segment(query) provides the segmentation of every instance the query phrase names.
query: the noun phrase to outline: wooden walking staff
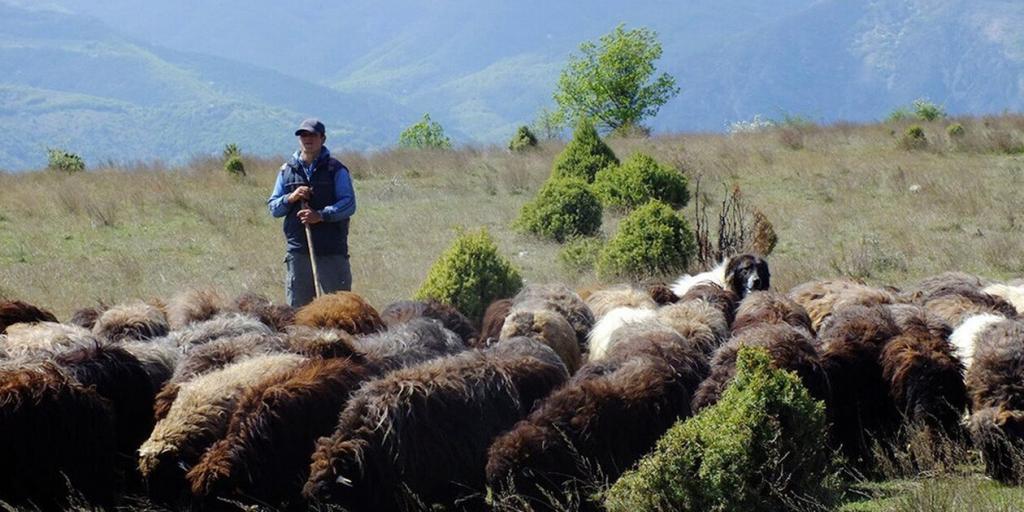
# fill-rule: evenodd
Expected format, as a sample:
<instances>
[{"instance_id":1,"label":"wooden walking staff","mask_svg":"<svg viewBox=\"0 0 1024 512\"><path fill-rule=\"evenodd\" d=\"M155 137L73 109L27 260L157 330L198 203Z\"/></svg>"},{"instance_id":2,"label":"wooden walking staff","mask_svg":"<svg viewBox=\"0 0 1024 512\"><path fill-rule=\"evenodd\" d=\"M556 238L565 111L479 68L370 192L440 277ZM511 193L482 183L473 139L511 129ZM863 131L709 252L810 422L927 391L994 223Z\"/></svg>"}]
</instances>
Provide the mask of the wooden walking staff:
<instances>
[{"instance_id":1,"label":"wooden walking staff","mask_svg":"<svg viewBox=\"0 0 1024 512\"><path fill-rule=\"evenodd\" d=\"M316 261L313 240L311 232L311 226L308 224L304 224L311 265L315 287L316 298L322 297L323 291L318 276L317 262ZM303 200L302 207L304 209L309 209L309 203Z\"/></svg>"}]
</instances>

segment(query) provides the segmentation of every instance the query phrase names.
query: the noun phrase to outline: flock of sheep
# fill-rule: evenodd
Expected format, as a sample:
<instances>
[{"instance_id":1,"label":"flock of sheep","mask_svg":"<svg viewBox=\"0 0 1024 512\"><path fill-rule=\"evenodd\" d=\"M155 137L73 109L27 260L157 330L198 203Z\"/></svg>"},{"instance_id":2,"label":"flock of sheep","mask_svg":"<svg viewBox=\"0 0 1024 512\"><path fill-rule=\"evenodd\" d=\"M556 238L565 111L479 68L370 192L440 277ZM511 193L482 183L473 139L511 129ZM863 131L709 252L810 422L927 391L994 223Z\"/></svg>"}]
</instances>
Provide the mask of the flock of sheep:
<instances>
[{"instance_id":1,"label":"flock of sheep","mask_svg":"<svg viewBox=\"0 0 1024 512\"><path fill-rule=\"evenodd\" d=\"M877 442L896 441L912 425L934 435L972 441L982 452L991 477L1019 483L1024 432L1024 287L1021 283L990 283L960 272L937 275L905 290L874 287L843 279L809 282L784 293L769 290L768 266L759 258L744 254L705 274L683 278L672 285L621 286L576 292L562 285L530 285L514 297L493 302L478 326L450 306L434 302L399 301L378 312L357 294L337 292L296 311L248 293L230 302L210 291L187 291L164 303L144 302L80 310L65 324L46 311L19 301L0 302L0 491L0 502L51 509L65 507L72 492L97 505L113 505L126 495L143 493L172 506L212 507L227 500L284 507L326 502L355 510L411 510L437 503L460 509L486 509L490 498L513 495L536 510L588 481L613 481L645 455L672 424L716 403L733 374L740 346L764 346L778 367L796 372L813 396L824 401L830 423L829 444L866 470Z\"/></svg>"}]
</instances>

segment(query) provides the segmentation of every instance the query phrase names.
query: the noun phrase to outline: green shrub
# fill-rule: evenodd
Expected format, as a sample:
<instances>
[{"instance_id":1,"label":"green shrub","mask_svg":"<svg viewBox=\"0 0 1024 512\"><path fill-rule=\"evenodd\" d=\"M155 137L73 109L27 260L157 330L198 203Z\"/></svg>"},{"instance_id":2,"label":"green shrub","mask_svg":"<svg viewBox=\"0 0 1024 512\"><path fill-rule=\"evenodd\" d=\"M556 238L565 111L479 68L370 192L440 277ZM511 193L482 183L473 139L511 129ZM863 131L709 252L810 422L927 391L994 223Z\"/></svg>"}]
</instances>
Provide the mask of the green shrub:
<instances>
[{"instance_id":1,"label":"green shrub","mask_svg":"<svg viewBox=\"0 0 1024 512\"><path fill-rule=\"evenodd\" d=\"M912 118L913 114L905 107L899 107L890 112L886 118L886 122L898 122L907 120Z\"/></svg>"},{"instance_id":2,"label":"green shrub","mask_svg":"<svg viewBox=\"0 0 1024 512\"><path fill-rule=\"evenodd\" d=\"M512 151L520 151L536 147L538 143L537 137L533 133L526 125L519 127L516 133L509 143L508 148Z\"/></svg>"},{"instance_id":3,"label":"green shrub","mask_svg":"<svg viewBox=\"0 0 1024 512\"><path fill-rule=\"evenodd\" d=\"M559 262L566 272L580 274L591 271L594 267L601 249L604 243L603 239L596 237L579 237L570 240L563 246L558 255Z\"/></svg>"},{"instance_id":4,"label":"green shrub","mask_svg":"<svg viewBox=\"0 0 1024 512\"><path fill-rule=\"evenodd\" d=\"M694 255L696 247L694 234L687 221L668 206L660 201L653 200L631 212L621 223L617 232L601 251L597 261L597 275L603 279L622 277L640 279L684 271Z\"/></svg>"},{"instance_id":5,"label":"green shrub","mask_svg":"<svg viewBox=\"0 0 1024 512\"><path fill-rule=\"evenodd\" d=\"M941 106L924 99L918 99L913 102L913 108L915 116L920 120L925 121L934 121L938 119L945 118L947 115L945 111Z\"/></svg>"},{"instance_id":6,"label":"green shrub","mask_svg":"<svg viewBox=\"0 0 1024 512\"><path fill-rule=\"evenodd\" d=\"M593 181L597 172L606 167L620 163L611 148L601 140L592 121L584 117L578 124L574 132L572 139L562 152L555 159L552 176L561 177L574 177L582 179L589 183Z\"/></svg>"},{"instance_id":7,"label":"green shrub","mask_svg":"<svg viewBox=\"0 0 1024 512\"><path fill-rule=\"evenodd\" d=\"M499 254L496 246L486 229L482 228L479 232L460 232L455 241L432 266L425 281L415 295L415 299L434 299L453 306L474 321L480 321L486 308L494 299L512 297L524 285L521 276L504 257Z\"/></svg>"},{"instance_id":8,"label":"green shrub","mask_svg":"<svg viewBox=\"0 0 1024 512\"><path fill-rule=\"evenodd\" d=\"M946 130L949 137L955 139L963 137L965 134L965 129L962 124L958 123L954 123L947 126Z\"/></svg>"},{"instance_id":9,"label":"green shrub","mask_svg":"<svg viewBox=\"0 0 1024 512\"><path fill-rule=\"evenodd\" d=\"M688 182L685 176L675 169L661 164L648 155L637 152L619 166L610 166L598 171L594 181L594 192L605 206L626 209L631 209L643 204L652 199L658 199L677 209L686 205L689 199Z\"/></svg>"},{"instance_id":10,"label":"green shrub","mask_svg":"<svg viewBox=\"0 0 1024 512\"><path fill-rule=\"evenodd\" d=\"M62 171L68 173L74 173L84 171L85 167L84 161L81 156L58 148L47 149L48 161L48 169Z\"/></svg>"},{"instance_id":11,"label":"green shrub","mask_svg":"<svg viewBox=\"0 0 1024 512\"><path fill-rule=\"evenodd\" d=\"M517 229L560 242L575 236L589 236L599 231L602 217L602 208L599 200L583 180L571 177L563 178L551 177L541 188L535 198L523 206L515 225Z\"/></svg>"},{"instance_id":12,"label":"green shrub","mask_svg":"<svg viewBox=\"0 0 1024 512\"><path fill-rule=\"evenodd\" d=\"M912 125L906 129L901 139L901 144L904 149L912 150L925 148L929 144L922 127L918 125Z\"/></svg>"},{"instance_id":13,"label":"green shrub","mask_svg":"<svg viewBox=\"0 0 1024 512\"><path fill-rule=\"evenodd\" d=\"M449 149L452 147L450 139L445 134L443 128L438 122L432 121L429 115L425 113L421 121L410 126L400 134L398 146L402 148L419 149Z\"/></svg>"},{"instance_id":14,"label":"green shrub","mask_svg":"<svg viewBox=\"0 0 1024 512\"><path fill-rule=\"evenodd\" d=\"M742 348L738 355L736 376L718 403L686 421L677 423L659 441L654 451L639 462L637 467L623 475L608 491L605 504L609 512L664 511L749 511L808 510L823 507L829 500L831 484L835 481L829 452L824 444L827 436L823 403L812 399L795 374L772 368L771 358L764 348Z\"/></svg>"},{"instance_id":15,"label":"green shrub","mask_svg":"<svg viewBox=\"0 0 1024 512\"><path fill-rule=\"evenodd\" d=\"M229 160L233 157L241 157L241 151L237 144L233 143L225 144L225 147L222 153L224 160Z\"/></svg>"},{"instance_id":16,"label":"green shrub","mask_svg":"<svg viewBox=\"0 0 1024 512\"><path fill-rule=\"evenodd\" d=\"M228 173L235 176L245 176L246 173L242 159L239 155L233 155L226 160L224 164L224 170Z\"/></svg>"}]
</instances>

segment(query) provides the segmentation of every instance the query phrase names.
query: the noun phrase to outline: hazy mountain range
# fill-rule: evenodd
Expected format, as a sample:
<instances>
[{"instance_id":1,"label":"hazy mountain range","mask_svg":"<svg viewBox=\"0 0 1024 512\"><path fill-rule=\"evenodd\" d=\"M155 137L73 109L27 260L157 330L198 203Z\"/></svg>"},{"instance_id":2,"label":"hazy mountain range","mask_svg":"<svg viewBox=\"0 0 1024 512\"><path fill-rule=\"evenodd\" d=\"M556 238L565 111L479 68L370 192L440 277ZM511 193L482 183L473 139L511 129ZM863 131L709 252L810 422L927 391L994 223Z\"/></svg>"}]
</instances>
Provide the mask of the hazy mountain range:
<instances>
[{"instance_id":1,"label":"hazy mountain range","mask_svg":"<svg viewBox=\"0 0 1024 512\"><path fill-rule=\"evenodd\" d=\"M983 113L1022 109L1024 99L1024 3L1004 0L719 0L611 2L422 0L311 2L239 1L66 0L0 1L0 170L43 166L47 147L59 146L84 155L89 163L159 159L179 162L195 154L215 154L229 141L250 153L279 154L292 150L291 128L303 117L317 115L327 122L331 147L378 148L394 144L401 129L429 112L457 142L503 143L518 125L531 122L540 108L553 106L551 95L563 64L582 41L595 39L621 23L655 29L665 49L659 68L676 76L681 92L649 124L657 131L722 131L728 122L762 116L800 115L818 121L879 119L895 107L925 96L953 113Z\"/></svg>"}]
</instances>

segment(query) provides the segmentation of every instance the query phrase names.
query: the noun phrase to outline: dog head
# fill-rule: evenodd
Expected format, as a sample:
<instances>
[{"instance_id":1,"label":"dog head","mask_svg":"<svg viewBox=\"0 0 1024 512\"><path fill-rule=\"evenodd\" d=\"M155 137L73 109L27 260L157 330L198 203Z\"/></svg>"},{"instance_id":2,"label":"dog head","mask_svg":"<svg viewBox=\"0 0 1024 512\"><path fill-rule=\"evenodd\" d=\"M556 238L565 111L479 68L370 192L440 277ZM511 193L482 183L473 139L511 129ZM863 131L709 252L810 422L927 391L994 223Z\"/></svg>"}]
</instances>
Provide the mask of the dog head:
<instances>
[{"instance_id":1,"label":"dog head","mask_svg":"<svg viewBox=\"0 0 1024 512\"><path fill-rule=\"evenodd\" d=\"M770 274L767 262L761 257L751 254L744 254L730 258L725 268L725 281L730 289L742 299L747 293L757 290L767 290L770 286Z\"/></svg>"}]
</instances>

